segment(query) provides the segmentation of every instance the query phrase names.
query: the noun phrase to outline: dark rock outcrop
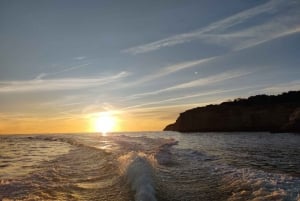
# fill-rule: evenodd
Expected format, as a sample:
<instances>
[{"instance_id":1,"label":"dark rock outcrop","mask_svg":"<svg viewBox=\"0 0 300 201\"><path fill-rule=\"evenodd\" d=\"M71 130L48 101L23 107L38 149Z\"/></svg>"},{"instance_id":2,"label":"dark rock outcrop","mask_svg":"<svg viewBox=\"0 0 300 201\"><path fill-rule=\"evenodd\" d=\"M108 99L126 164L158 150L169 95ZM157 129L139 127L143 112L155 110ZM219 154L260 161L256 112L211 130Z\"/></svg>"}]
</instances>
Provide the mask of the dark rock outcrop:
<instances>
[{"instance_id":1,"label":"dark rock outcrop","mask_svg":"<svg viewBox=\"0 0 300 201\"><path fill-rule=\"evenodd\" d=\"M171 124L167 125L164 129L166 131L174 131L178 129L175 128L175 124Z\"/></svg>"},{"instance_id":2,"label":"dark rock outcrop","mask_svg":"<svg viewBox=\"0 0 300 201\"><path fill-rule=\"evenodd\" d=\"M163 130L186 132L195 132L224 131L228 132L237 131L259 131L282 132L300 132L300 91L292 91L278 95L259 95L250 97L247 99L239 99L229 102L224 102L218 105L209 105L204 107L200 107L188 110L180 114L175 123L169 125Z\"/></svg>"},{"instance_id":3,"label":"dark rock outcrop","mask_svg":"<svg viewBox=\"0 0 300 201\"><path fill-rule=\"evenodd\" d=\"M289 132L300 132L300 107L298 108L290 115L289 120L283 127L282 130Z\"/></svg>"}]
</instances>

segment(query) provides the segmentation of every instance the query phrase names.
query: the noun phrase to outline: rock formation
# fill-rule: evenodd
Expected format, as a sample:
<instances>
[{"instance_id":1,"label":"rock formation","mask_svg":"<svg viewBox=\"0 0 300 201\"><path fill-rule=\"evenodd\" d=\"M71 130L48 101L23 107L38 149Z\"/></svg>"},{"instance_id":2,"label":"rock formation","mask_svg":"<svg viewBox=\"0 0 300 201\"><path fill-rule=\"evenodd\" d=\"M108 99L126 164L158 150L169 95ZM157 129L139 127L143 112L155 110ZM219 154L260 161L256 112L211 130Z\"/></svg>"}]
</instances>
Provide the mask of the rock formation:
<instances>
[{"instance_id":1,"label":"rock formation","mask_svg":"<svg viewBox=\"0 0 300 201\"><path fill-rule=\"evenodd\" d=\"M259 131L282 132L300 132L300 91L293 91L277 95L259 95L250 97L246 99L239 99L229 102L224 102L218 105L209 105L204 107L200 107L188 110L180 114L175 123L169 125L163 130L186 132L197 132L222 131L226 132L241 131Z\"/></svg>"}]
</instances>

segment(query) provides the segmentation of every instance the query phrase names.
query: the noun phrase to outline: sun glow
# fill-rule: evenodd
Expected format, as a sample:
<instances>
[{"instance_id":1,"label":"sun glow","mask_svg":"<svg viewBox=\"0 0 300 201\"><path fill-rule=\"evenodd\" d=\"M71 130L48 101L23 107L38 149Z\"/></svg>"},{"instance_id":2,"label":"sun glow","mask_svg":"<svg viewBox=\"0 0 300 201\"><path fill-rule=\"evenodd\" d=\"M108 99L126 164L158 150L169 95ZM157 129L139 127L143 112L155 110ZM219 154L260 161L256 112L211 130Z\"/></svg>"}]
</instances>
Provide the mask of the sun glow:
<instances>
[{"instance_id":1,"label":"sun glow","mask_svg":"<svg viewBox=\"0 0 300 201\"><path fill-rule=\"evenodd\" d=\"M111 132L115 130L117 121L116 120L116 119L112 114L111 112L102 112L94 118L94 129L96 132L100 132L104 135L109 132Z\"/></svg>"}]
</instances>

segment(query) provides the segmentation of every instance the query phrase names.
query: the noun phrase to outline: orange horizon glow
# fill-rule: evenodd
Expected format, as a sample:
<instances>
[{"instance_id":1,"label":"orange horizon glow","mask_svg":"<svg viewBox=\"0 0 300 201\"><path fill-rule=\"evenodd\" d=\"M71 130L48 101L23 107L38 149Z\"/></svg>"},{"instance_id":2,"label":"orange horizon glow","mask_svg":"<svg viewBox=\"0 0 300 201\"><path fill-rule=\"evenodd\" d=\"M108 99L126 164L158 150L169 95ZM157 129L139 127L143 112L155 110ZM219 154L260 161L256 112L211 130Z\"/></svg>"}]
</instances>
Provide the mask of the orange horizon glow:
<instances>
[{"instance_id":1,"label":"orange horizon glow","mask_svg":"<svg viewBox=\"0 0 300 201\"><path fill-rule=\"evenodd\" d=\"M63 133L63 134L70 133L96 133L103 132L102 128L94 124L97 122L99 123L103 120L97 120L97 115L92 115L88 118L86 117L70 119L55 119L41 118L19 119L7 119L4 121L0 122L0 134L40 134ZM113 116L115 122L112 128L107 130L106 132L129 132L152 131L161 131L165 126L173 121L173 119L168 120L164 120L152 118L141 118L137 116L133 115L123 115L118 116Z\"/></svg>"},{"instance_id":2,"label":"orange horizon glow","mask_svg":"<svg viewBox=\"0 0 300 201\"><path fill-rule=\"evenodd\" d=\"M106 132L127 132L158 131L162 131L165 127L167 125L174 122L178 116L179 113L195 106L194 104L187 104L185 105L179 105L162 107L144 108L128 110L113 110L95 111L84 114L71 114L63 115L56 114L45 116L47 114L43 114L32 116L28 116L24 114L23 116L11 115L0 115L0 134L42 134L61 133L65 134L72 133L101 133L101 131L96 124L97 120L101 114L109 113L113 118L114 123L113 127ZM198 107L206 103L197 103Z\"/></svg>"}]
</instances>

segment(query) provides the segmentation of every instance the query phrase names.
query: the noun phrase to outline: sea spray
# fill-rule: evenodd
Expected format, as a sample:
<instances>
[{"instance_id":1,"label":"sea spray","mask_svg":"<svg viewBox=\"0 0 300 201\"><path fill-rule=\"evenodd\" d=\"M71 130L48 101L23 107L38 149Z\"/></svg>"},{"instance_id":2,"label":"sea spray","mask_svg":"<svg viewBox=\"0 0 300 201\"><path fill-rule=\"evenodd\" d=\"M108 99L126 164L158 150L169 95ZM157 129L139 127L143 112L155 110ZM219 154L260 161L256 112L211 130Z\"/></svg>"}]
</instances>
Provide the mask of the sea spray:
<instances>
[{"instance_id":1,"label":"sea spray","mask_svg":"<svg viewBox=\"0 0 300 201\"><path fill-rule=\"evenodd\" d=\"M155 187L153 177L153 168L152 166L154 161L152 156L149 156L141 152L137 153L138 152L131 152L120 157L119 156L120 168L121 172L125 177L129 185L131 186L131 190L135 192L135 201L156 201L155 192Z\"/></svg>"}]
</instances>

